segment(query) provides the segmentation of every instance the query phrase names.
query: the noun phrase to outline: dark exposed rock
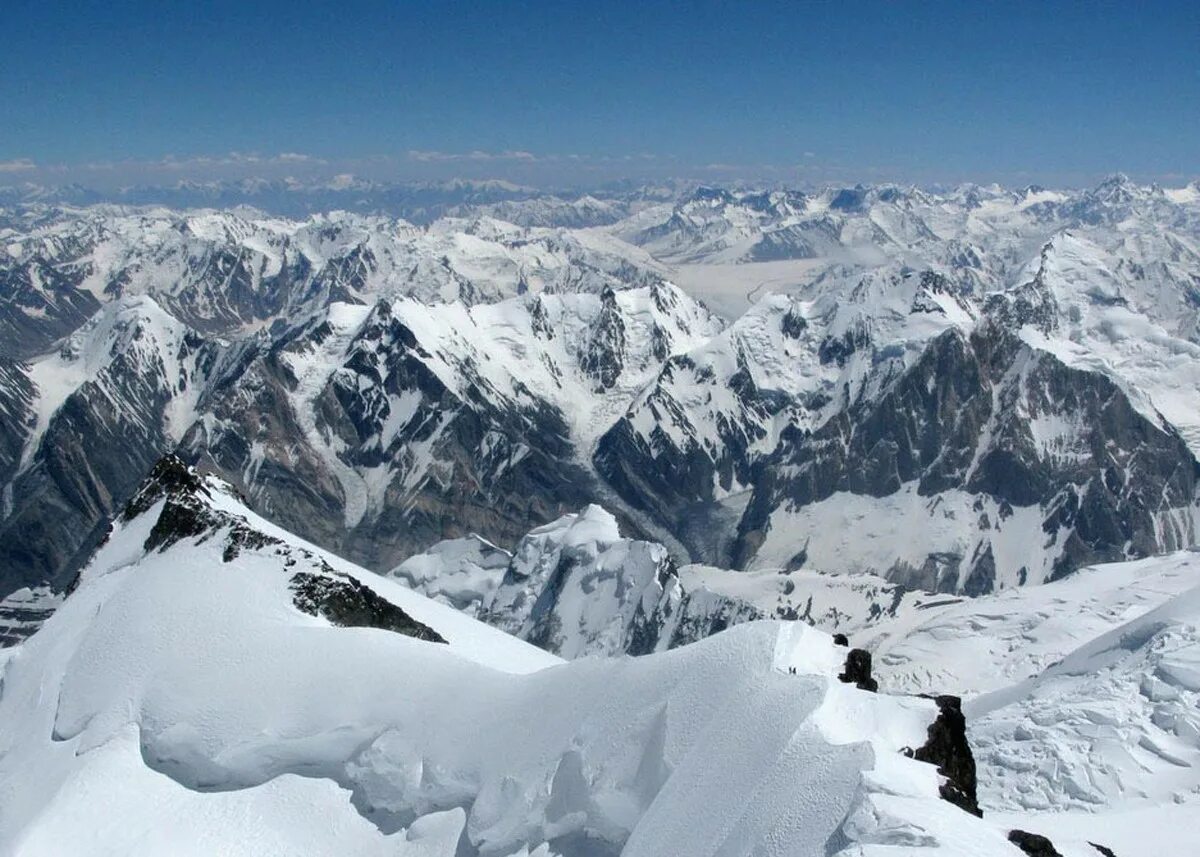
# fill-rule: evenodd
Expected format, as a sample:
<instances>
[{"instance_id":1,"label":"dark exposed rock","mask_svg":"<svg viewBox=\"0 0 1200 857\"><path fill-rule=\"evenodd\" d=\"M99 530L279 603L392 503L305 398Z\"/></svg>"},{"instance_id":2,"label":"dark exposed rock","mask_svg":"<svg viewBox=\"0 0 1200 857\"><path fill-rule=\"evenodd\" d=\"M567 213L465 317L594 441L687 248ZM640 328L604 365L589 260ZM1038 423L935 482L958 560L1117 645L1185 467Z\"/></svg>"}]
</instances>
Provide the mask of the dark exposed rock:
<instances>
[{"instance_id":1,"label":"dark exposed rock","mask_svg":"<svg viewBox=\"0 0 1200 857\"><path fill-rule=\"evenodd\" d=\"M939 773L945 778L939 789L942 798L979 817L983 815L978 805L977 792L976 765L966 734L966 722L959 697L950 695L939 695L935 699L940 713L928 728L928 739L922 747L906 752L911 758L936 765Z\"/></svg>"},{"instance_id":2,"label":"dark exposed rock","mask_svg":"<svg viewBox=\"0 0 1200 857\"><path fill-rule=\"evenodd\" d=\"M290 396L296 382L290 371L291 356L309 348L316 331L304 326L278 336L271 352L254 360L237 381L211 395L209 407L221 427L213 432L199 425L185 435L180 449L204 467L239 487L250 499L250 505L276 523L368 568L389 568L438 540L478 534L498 544L513 544L529 530L593 500L596 480L576 463L565 418L555 407L529 394L517 400L491 386L486 373L466 362L457 367L465 383L452 390L429 366L430 357L415 334L386 302L373 308L315 402L315 421L321 433L341 442L340 462L361 473L374 469L385 478L380 503L346 525L347 488L327 464L327 453L307 441ZM412 415L399 421L395 412L398 400L412 404Z\"/></svg>"},{"instance_id":3,"label":"dark exposed rock","mask_svg":"<svg viewBox=\"0 0 1200 857\"><path fill-rule=\"evenodd\" d=\"M168 498L143 546L145 551L164 550L183 539L201 536L218 526L221 520L207 506L191 498L181 498L172 496Z\"/></svg>"},{"instance_id":4,"label":"dark exposed rock","mask_svg":"<svg viewBox=\"0 0 1200 857\"><path fill-rule=\"evenodd\" d=\"M1097 850L1104 857L1117 857L1113 850L1105 846L1090 841L1087 843Z\"/></svg>"},{"instance_id":5,"label":"dark exposed rock","mask_svg":"<svg viewBox=\"0 0 1200 857\"><path fill-rule=\"evenodd\" d=\"M858 350L870 344L870 334L866 329L856 327L839 336L827 336L820 344L818 348L818 356L821 363L826 364L835 363L839 366L844 366L848 359Z\"/></svg>"},{"instance_id":6,"label":"dark exposed rock","mask_svg":"<svg viewBox=\"0 0 1200 857\"><path fill-rule=\"evenodd\" d=\"M299 572L290 579L289 587L293 593L293 603L300 610L310 615L323 617L335 625L346 627L372 627L390 631L430 642L447 643L446 639L428 626L414 619L403 610L380 596L354 577L329 570L325 573Z\"/></svg>"},{"instance_id":7,"label":"dark exposed rock","mask_svg":"<svg viewBox=\"0 0 1200 857\"><path fill-rule=\"evenodd\" d=\"M36 389L28 374L28 366L20 362L12 361L0 356L0 485L7 484L14 475L20 461L24 445L36 420L32 407L37 395Z\"/></svg>"},{"instance_id":8,"label":"dark exposed rock","mask_svg":"<svg viewBox=\"0 0 1200 857\"><path fill-rule=\"evenodd\" d=\"M616 301L615 293L610 289L605 289L601 296L601 312L591 328L591 333L579 356L579 365L584 372L595 379L599 391L607 390L615 384L623 368L623 356L625 349L625 325Z\"/></svg>"},{"instance_id":9,"label":"dark exposed rock","mask_svg":"<svg viewBox=\"0 0 1200 857\"><path fill-rule=\"evenodd\" d=\"M5 298L0 304L0 357L23 359L45 352L56 341L75 330L100 308L100 303L90 290L78 287L87 271L69 272L52 260L37 258L19 266L0 265L0 292Z\"/></svg>"},{"instance_id":10,"label":"dark exposed rock","mask_svg":"<svg viewBox=\"0 0 1200 857\"><path fill-rule=\"evenodd\" d=\"M1061 853L1057 850L1049 839L1041 835L1017 829L1009 830L1007 839L1019 848L1030 857L1062 857Z\"/></svg>"},{"instance_id":11,"label":"dark exposed rock","mask_svg":"<svg viewBox=\"0 0 1200 857\"><path fill-rule=\"evenodd\" d=\"M793 309L784 314L781 320L781 328L783 333L787 336L794 339L799 339L807 328L808 323L804 316L797 312Z\"/></svg>"},{"instance_id":12,"label":"dark exposed rock","mask_svg":"<svg viewBox=\"0 0 1200 857\"><path fill-rule=\"evenodd\" d=\"M849 647L849 641L847 635L841 632L833 634L833 643L838 646Z\"/></svg>"},{"instance_id":13,"label":"dark exposed rock","mask_svg":"<svg viewBox=\"0 0 1200 857\"><path fill-rule=\"evenodd\" d=\"M744 359L728 378L716 378L684 354L669 357L649 395L638 405L657 424L648 436L638 429L638 412L630 411L601 437L591 460L598 473L628 504L649 514L685 546L692 557L723 565L736 528L737 514L720 504L718 488L725 491L751 482L753 464L752 447L767 435L762 425L785 404L758 387ZM686 390L726 384L744 413L733 419L722 419L715 424L716 443L708 443L689 421L686 405L675 398L675 389Z\"/></svg>"},{"instance_id":14,"label":"dark exposed rock","mask_svg":"<svg viewBox=\"0 0 1200 857\"><path fill-rule=\"evenodd\" d=\"M750 563L762 543L773 512L781 508L796 510L823 501L840 492L883 498L911 485L919 496L933 498L946 491L963 491L997 505L1002 522L1008 509L1038 507L1047 533L1058 539L1053 567L1042 569L1042 576L1058 578L1084 565L1150 555L1184 547L1196 537L1186 528L1159 525L1163 509L1190 509L1195 501L1198 465L1182 438L1170 427L1148 420L1108 376L1067 366L1050 353L1032 349L994 322L969 335L953 329L932 340L919 359L878 398L857 402L812 432L786 427L778 447L754 468L755 489L739 524L731 562L741 568ZM997 530L991 521L978 527L979 548L966 557L932 548L923 562L866 569L912 588L986 594L1000 576L1016 576L1017 568L1000 566L1001 556L990 549ZM1047 447L1034 436L1030 422L1043 415L1073 427L1071 456ZM809 557L810 562L829 562L829 557Z\"/></svg>"},{"instance_id":15,"label":"dark exposed rock","mask_svg":"<svg viewBox=\"0 0 1200 857\"><path fill-rule=\"evenodd\" d=\"M847 655L843 673L839 674L839 680L845 683L853 683L860 689L872 692L878 692L878 682L872 676L872 655L864 649L851 649Z\"/></svg>"},{"instance_id":16,"label":"dark exposed rock","mask_svg":"<svg viewBox=\"0 0 1200 857\"><path fill-rule=\"evenodd\" d=\"M215 358L216 347L185 330L177 331L180 339L162 335L155 309L137 303L112 308L104 320L104 342L97 343L94 336L68 340L60 348L60 359L82 360L81 347L107 346L104 365L64 399L45 425L33 448L25 450L21 467L6 484L0 526L0 598L24 586L43 587L61 594L107 532L109 523L135 493L160 456L172 446L166 414L173 399L187 385L199 383ZM0 471L4 470L3 442L0 438ZM0 392L0 411L8 396Z\"/></svg>"},{"instance_id":17,"label":"dark exposed rock","mask_svg":"<svg viewBox=\"0 0 1200 857\"><path fill-rule=\"evenodd\" d=\"M222 557L224 562L231 562L239 556L243 550L259 550L266 547L282 545L284 543L279 539L248 527L236 524L228 536Z\"/></svg>"},{"instance_id":18,"label":"dark exposed rock","mask_svg":"<svg viewBox=\"0 0 1200 857\"><path fill-rule=\"evenodd\" d=\"M129 500L122 512L121 516L126 522L147 511L160 499L174 495L184 495L199 494L207 497L209 494L199 473L174 454L166 454L158 460L135 495Z\"/></svg>"}]
</instances>

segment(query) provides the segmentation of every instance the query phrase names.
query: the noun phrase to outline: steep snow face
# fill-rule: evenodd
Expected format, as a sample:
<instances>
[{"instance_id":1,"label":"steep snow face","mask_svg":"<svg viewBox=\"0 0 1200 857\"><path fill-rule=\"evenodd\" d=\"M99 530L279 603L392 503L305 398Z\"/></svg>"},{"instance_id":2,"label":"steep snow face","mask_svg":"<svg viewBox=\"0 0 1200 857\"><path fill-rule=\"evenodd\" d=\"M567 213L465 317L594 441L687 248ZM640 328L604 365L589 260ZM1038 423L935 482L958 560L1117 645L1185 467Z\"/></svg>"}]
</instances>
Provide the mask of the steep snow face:
<instances>
[{"instance_id":1,"label":"steep snow face","mask_svg":"<svg viewBox=\"0 0 1200 857\"><path fill-rule=\"evenodd\" d=\"M778 446L784 430L812 431L854 403L879 397L895 377L917 361L930 340L947 329L970 329L975 312L958 287L932 270L920 275L890 270L826 278L801 296L768 295L728 328L693 351L673 357L649 386L630 404L623 418L601 438L593 461L598 470L630 504L648 509L682 539L694 556L720 563L729 563L733 526L754 480L755 464Z\"/></svg>"},{"instance_id":2,"label":"steep snow face","mask_svg":"<svg viewBox=\"0 0 1200 857\"><path fill-rule=\"evenodd\" d=\"M1073 232L1058 235L1046 245L1030 275L1032 283L1047 295L1057 309L1053 330L1025 329L1022 335L1037 346L1051 350L1070 366L1106 372L1121 382L1141 411L1152 419L1166 418L1179 430L1194 451L1200 450L1199 395L1200 335L1200 240L1195 236L1178 236L1168 232L1119 234L1111 237Z\"/></svg>"},{"instance_id":3,"label":"steep snow face","mask_svg":"<svg viewBox=\"0 0 1200 857\"><path fill-rule=\"evenodd\" d=\"M308 854L486 854L781 855L875 854L918 841L923 852L1009 855L1002 833L940 799L937 771L899 752L922 744L937 710L930 700L870 694L833 680L844 652L821 633L799 625L752 623L674 653L635 660L590 660L570 665L307 545L253 515L221 484L171 462L160 466L84 571L78 588L39 633L5 657L0 718L0 848L17 855L60 853L86 841L89 854L257 853L286 846Z\"/></svg>"}]
</instances>

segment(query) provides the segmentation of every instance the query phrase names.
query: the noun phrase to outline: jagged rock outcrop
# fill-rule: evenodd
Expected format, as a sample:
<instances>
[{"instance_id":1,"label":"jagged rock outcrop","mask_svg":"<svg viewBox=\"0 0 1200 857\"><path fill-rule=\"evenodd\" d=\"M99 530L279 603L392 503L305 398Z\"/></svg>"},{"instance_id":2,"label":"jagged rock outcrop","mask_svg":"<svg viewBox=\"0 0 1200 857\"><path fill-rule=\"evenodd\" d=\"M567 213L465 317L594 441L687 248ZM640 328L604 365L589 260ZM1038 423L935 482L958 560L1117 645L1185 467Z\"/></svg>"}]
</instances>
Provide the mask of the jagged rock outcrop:
<instances>
[{"instance_id":1,"label":"jagged rock outcrop","mask_svg":"<svg viewBox=\"0 0 1200 857\"><path fill-rule=\"evenodd\" d=\"M625 323L616 301L616 296L612 289L606 289L601 296L601 309L592 326L591 332L583 345L578 359L580 367L585 374L594 380L598 391L610 389L616 382L622 372L624 353L626 349Z\"/></svg>"},{"instance_id":2,"label":"jagged rock outcrop","mask_svg":"<svg viewBox=\"0 0 1200 857\"><path fill-rule=\"evenodd\" d=\"M446 643L445 638L349 574L334 570L325 559L250 525L243 516L221 511L215 504L214 484L228 493L228 486L209 482L204 475L172 453L158 459L150 474L121 512L120 520L127 524L161 506L142 548L146 554L168 550L185 539L206 540L221 535L222 541L221 559L225 564L235 561L243 552L270 551L282 557L283 567L296 567L301 559L310 568L294 571L288 583L296 609L343 627L373 627L433 642Z\"/></svg>"},{"instance_id":3,"label":"jagged rock outcrop","mask_svg":"<svg viewBox=\"0 0 1200 857\"><path fill-rule=\"evenodd\" d=\"M27 439L36 422L33 406L37 396L37 389L29 377L29 368L26 364L0 357L0 485L8 485L20 464ZM5 518L12 500L7 494L3 501Z\"/></svg>"},{"instance_id":4,"label":"jagged rock outcrop","mask_svg":"<svg viewBox=\"0 0 1200 857\"><path fill-rule=\"evenodd\" d=\"M1049 839L1044 836L1017 829L1008 831L1007 838L1029 857L1062 857L1061 853L1057 850Z\"/></svg>"},{"instance_id":5,"label":"jagged rock outcrop","mask_svg":"<svg viewBox=\"0 0 1200 857\"><path fill-rule=\"evenodd\" d=\"M872 675L872 658L871 653L863 649L854 648L848 651L843 672L837 677L844 683L853 684L860 689L870 692L878 692L878 682Z\"/></svg>"},{"instance_id":6,"label":"jagged rock outcrop","mask_svg":"<svg viewBox=\"0 0 1200 857\"><path fill-rule=\"evenodd\" d=\"M336 625L344 627L370 627L390 631L430 642L447 643L446 639L427 625L415 620L402 609L379 595L352 576L328 569L325 573L299 572L292 577L288 587L292 590L294 605L303 612L322 617Z\"/></svg>"},{"instance_id":7,"label":"jagged rock outcrop","mask_svg":"<svg viewBox=\"0 0 1200 857\"><path fill-rule=\"evenodd\" d=\"M978 804L976 763L967 737L966 722L960 697L941 694L935 698L939 711L938 716L928 729L928 738L925 744L911 752L911 758L937 765L939 773L946 779L939 788L942 798L977 816L983 816Z\"/></svg>"}]
</instances>

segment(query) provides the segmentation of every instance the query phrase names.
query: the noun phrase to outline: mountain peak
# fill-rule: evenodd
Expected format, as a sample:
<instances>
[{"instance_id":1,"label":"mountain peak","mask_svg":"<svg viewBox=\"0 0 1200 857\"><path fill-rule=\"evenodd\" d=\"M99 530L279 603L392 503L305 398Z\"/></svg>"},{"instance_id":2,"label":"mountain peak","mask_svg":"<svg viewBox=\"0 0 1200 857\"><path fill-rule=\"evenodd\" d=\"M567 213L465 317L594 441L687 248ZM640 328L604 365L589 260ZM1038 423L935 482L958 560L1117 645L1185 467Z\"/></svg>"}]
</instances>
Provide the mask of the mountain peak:
<instances>
[{"instance_id":1,"label":"mountain peak","mask_svg":"<svg viewBox=\"0 0 1200 857\"><path fill-rule=\"evenodd\" d=\"M163 498L172 497L176 498L193 497L211 498L211 494L201 474L193 467L187 464L177 454L169 453L158 459L141 486L126 505L121 516L123 520L130 521L149 510L153 505Z\"/></svg>"}]
</instances>

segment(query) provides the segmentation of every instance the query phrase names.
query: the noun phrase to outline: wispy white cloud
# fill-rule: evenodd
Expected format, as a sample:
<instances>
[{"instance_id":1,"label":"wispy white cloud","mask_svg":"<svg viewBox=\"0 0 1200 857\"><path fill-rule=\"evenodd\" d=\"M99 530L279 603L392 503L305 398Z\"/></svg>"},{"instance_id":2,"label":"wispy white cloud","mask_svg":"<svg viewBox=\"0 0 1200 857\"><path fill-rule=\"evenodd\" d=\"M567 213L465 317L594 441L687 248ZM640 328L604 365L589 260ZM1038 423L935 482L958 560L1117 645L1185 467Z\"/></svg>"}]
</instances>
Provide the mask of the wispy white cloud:
<instances>
[{"instance_id":1,"label":"wispy white cloud","mask_svg":"<svg viewBox=\"0 0 1200 857\"><path fill-rule=\"evenodd\" d=\"M456 153L433 150L408 150L407 155L410 160L426 163L431 162L461 162L516 161L532 163L541 160L531 152L520 150L508 150L500 152L491 152L480 150L475 150L468 152Z\"/></svg>"},{"instance_id":2,"label":"wispy white cloud","mask_svg":"<svg viewBox=\"0 0 1200 857\"><path fill-rule=\"evenodd\" d=\"M234 151L220 155L179 156L174 154L168 154L160 158L148 159L127 159L116 161L94 161L73 165L68 168L99 172L135 170L177 172L235 167L267 167L305 165L322 166L328 163L324 159L303 153L289 152L267 155Z\"/></svg>"},{"instance_id":3,"label":"wispy white cloud","mask_svg":"<svg viewBox=\"0 0 1200 857\"><path fill-rule=\"evenodd\" d=\"M32 171L37 169L36 163L30 159L26 158L19 158L6 161L0 161L0 173L12 173Z\"/></svg>"}]
</instances>

